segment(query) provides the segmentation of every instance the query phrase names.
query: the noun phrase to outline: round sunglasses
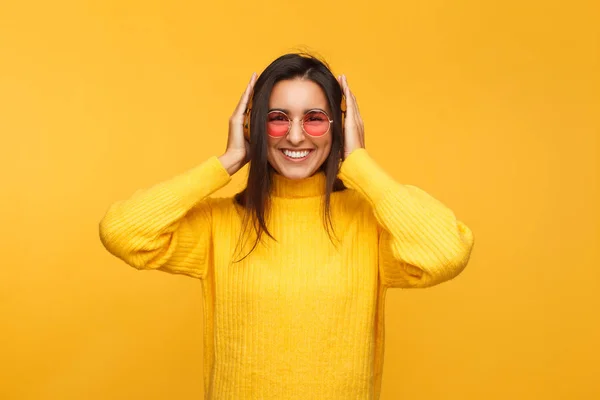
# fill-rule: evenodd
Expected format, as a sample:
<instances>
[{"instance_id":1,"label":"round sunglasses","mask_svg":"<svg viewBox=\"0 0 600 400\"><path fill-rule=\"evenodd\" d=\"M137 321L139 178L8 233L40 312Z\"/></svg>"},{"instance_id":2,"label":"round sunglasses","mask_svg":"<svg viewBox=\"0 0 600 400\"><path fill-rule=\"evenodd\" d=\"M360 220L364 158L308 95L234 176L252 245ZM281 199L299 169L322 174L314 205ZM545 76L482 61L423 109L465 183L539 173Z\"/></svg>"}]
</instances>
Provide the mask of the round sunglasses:
<instances>
[{"instance_id":1,"label":"round sunglasses","mask_svg":"<svg viewBox=\"0 0 600 400\"><path fill-rule=\"evenodd\" d=\"M304 132L308 135L314 137L319 137L324 135L328 132L333 121L329 117L323 110L310 110L305 113L301 121L301 125ZM267 115L267 134L272 137L279 138L287 135L291 129L292 121L285 112L278 110L272 110Z\"/></svg>"}]
</instances>

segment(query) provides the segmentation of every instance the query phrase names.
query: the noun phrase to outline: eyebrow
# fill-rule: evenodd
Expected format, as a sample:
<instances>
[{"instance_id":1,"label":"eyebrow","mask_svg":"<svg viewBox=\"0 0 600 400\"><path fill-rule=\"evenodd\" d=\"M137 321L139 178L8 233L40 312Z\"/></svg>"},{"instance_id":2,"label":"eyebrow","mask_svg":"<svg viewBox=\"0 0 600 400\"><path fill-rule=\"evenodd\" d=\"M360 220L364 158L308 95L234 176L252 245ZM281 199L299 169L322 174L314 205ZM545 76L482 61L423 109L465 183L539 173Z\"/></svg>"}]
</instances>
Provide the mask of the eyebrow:
<instances>
[{"instance_id":1,"label":"eyebrow","mask_svg":"<svg viewBox=\"0 0 600 400\"><path fill-rule=\"evenodd\" d=\"M268 110L268 112L275 111L281 111L287 114L291 114L290 110L282 108L272 108ZM309 111L318 110L326 112L325 111L325 110L321 108L317 107L312 107L314 108L305 109L303 112L304 114L308 112Z\"/></svg>"}]
</instances>

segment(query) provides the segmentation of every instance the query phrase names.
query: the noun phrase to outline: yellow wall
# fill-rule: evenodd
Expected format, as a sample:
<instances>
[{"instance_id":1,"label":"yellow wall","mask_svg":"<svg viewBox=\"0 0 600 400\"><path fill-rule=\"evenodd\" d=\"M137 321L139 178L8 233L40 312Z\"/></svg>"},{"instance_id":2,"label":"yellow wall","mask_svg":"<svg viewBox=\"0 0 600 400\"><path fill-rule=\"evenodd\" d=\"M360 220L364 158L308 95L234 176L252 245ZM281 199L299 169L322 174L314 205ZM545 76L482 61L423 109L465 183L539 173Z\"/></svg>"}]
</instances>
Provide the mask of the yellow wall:
<instances>
[{"instance_id":1,"label":"yellow wall","mask_svg":"<svg viewBox=\"0 0 600 400\"><path fill-rule=\"evenodd\" d=\"M427 1L402 4L352 1L320 5L303 2L230 1L225 3L108 0L91 2L57 0L52 2L5 1L0 4L0 130L1 138L0 399L196 399L202 397L202 318L200 282L163 273L135 271L103 250L96 226L110 203L224 151L228 118L253 71L260 72L274 57L301 46L324 55L337 73L345 73L361 105L370 153L399 181L420 186L452 207L477 235L471 264L457 280L429 290L391 290L386 303L387 343L382 399L600 399L600 385L597 376L600 357L599 150L600 66L598 1ZM240 176L223 193L232 193L243 184Z\"/></svg>"}]
</instances>

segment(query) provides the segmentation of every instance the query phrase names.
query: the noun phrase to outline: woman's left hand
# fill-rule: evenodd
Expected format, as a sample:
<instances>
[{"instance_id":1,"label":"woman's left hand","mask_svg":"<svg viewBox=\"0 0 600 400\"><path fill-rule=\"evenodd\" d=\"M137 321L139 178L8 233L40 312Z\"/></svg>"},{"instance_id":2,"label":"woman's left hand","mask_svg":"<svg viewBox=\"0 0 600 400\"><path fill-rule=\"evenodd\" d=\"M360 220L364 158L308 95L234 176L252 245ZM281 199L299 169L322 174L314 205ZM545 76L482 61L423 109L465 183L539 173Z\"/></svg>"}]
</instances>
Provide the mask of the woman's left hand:
<instances>
[{"instance_id":1,"label":"woman's left hand","mask_svg":"<svg viewBox=\"0 0 600 400\"><path fill-rule=\"evenodd\" d=\"M355 96L350 89L345 75L342 75L337 78L340 84L346 100L346 112L344 128L344 159L348 157L354 150L365 147L364 130L364 125L360 114Z\"/></svg>"}]
</instances>

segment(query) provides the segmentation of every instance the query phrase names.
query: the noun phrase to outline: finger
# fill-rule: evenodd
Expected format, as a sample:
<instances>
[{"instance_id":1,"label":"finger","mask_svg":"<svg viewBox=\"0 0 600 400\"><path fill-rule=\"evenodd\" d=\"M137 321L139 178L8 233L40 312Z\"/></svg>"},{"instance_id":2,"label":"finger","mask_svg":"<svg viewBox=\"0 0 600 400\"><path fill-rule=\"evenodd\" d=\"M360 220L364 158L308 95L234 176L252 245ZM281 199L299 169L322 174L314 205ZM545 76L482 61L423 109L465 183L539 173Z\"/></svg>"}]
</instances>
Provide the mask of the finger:
<instances>
[{"instance_id":1,"label":"finger","mask_svg":"<svg viewBox=\"0 0 600 400\"><path fill-rule=\"evenodd\" d=\"M351 92L351 96L353 100L353 103L358 115L359 115L359 108L358 103L354 94L354 93Z\"/></svg>"},{"instance_id":2,"label":"finger","mask_svg":"<svg viewBox=\"0 0 600 400\"><path fill-rule=\"evenodd\" d=\"M349 89L349 87L346 76L344 75L342 75L342 87L344 91L345 94L348 95Z\"/></svg>"},{"instance_id":3,"label":"finger","mask_svg":"<svg viewBox=\"0 0 600 400\"><path fill-rule=\"evenodd\" d=\"M343 94L345 95L345 85L343 81L343 77L341 74L338 78L338 83Z\"/></svg>"},{"instance_id":4,"label":"finger","mask_svg":"<svg viewBox=\"0 0 600 400\"><path fill-rule=\"evenodd\" d=\"M253 73L251 79L241 97L237 107L235 110L234 115L243 115L246 110L250 98L256 81L256 73Z\"/></svg>"},{"instance_id":5,"label":"finger","mask_svg":"<svg viewBox=\"0 0 600 400\"><path fill-rule=\"evenodd\" d=\"M360 114L359 112L357 103L356 98L349 87L347 80L344 75L345 88L345 92L347 105L347 109L350 113L350 114L355 121L360 121Z\"/></svg>"},{"instance_id":6,"label":"finger","mask_svg":"<svg viewBox=\"0 0 600 400\"><path fill-rule=\"evenodd\" d=\"M249 83L241 96L237 106L234 112L234 115L243 115L246 110L249 100L250 97L251 87Z\"/></svg>"},{"instance_id":7,"label":"finger","mask_svg":"<svg viewBox=\"0 0 600 400\"><path fill-rule=\"evenodd\" d=\"M359 127L361 144L364 148L364 125L357 102L356 97L350 89L347 80L344 75L345 85L347 89L347 108L350 112L350 118L352 118Z\"/></svg>"},{"instance_id":8,"label":"finger","mask_svg":"<svg viewBox=\"0 0 600 400\"><path fill-rule=\"evenodd\" d=\"M354 94L350 89L346 78L343 74L343 80L345 84L345 89L347 100L347 107L351 114L352 117L359 127L359 135L361 146L365 147L364 130L364 124L359 110L358 103Z\"/></svg>"},{"instance_id":9,"label":"finger","mask_svg":"<svg viewBox=\"0 0 600 400\"><path fill-rule=\"evenodd\" d=\"M345 75L341 75L342 88L343 92L346 99L346 111L352 116L354 112L353 107L353 100Z\"/></svg>"},{"instance_id":10,"label":"finger","mask_svg":"<svg viewBox=\"0 0 600 400\"><path fill-rule=\"evenodd\" d=\"M257 77L257 73L253 73L245 91L242 97L243 100L245 104L244 107L245 108L249 101L251 97Z\"/></svg>"},{"instance_id":11,"label":"finger","mask_svg":"<svg viewBox=\"0 0 600 400\"><path fill-rule=\"evenodd\" d=\"M350 100L351 107L352 107L356 110L354 111L358 111L358 107L357 103L356 98L353 93L349 86L349 85L346 79L345 83L347 100Z\"/></svg>"},{"instance_id":12,"label":"finger","mask_svg":"<svg viewBox=\"0 0 600 400\"><path fill-rule=\"evenodd\" d=\"M347 94L348 92L348 96L351 100L351 102L356 109L358 109L356 98L351 90L347 81L347 79L344 75L344 79L346 90Z\"/></svg>"},{"instance_id":13,"label":"finger","mask_svg":"<svg viewBox=\"0 0 600 400\"><path fill-rule=\"evenodd\" d=\"M349 86L346 79L346 84L348 96L346 96L350 98L350 104L353 110L353 114L357 119L357 120L362 122L362 117L361 119L358 103L354 94L349 87Z\"/></svg>"}]
</instances>

